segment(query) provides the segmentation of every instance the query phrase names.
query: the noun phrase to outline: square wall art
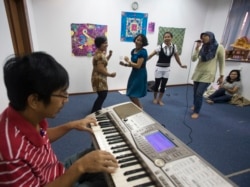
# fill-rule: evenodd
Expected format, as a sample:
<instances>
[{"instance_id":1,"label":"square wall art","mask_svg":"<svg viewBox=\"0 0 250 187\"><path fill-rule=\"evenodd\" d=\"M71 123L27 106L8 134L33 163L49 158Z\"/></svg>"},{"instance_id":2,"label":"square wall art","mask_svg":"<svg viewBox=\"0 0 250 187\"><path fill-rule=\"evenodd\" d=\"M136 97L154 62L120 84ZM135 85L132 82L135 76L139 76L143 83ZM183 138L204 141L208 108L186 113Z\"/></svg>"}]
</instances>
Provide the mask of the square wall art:
<instances>
[{"instance_id":1,"label":"square wall art","mask_svg":"<svg viewBox=\"0 0 250 187\"><path fill-rule=\"evenodd\" d=\"M97 36L107 36L107 25L102 25L92 24L86 23L88 24L78 24L72 23L71 26L71 30L72 50L72 55L75 56L93 56L93 55L95 51L95 46L94 41Z\"/></svg>"},{"instance_id":2,"label":"square wall art","mask_svg":"<svg viewBox=\"0 0 250 187\"><path fill-rule=\"evenodd\" d=\"M148 14L146 13L125 12L122 12L121 17L121 41L123 41L132 42L135 36L139 34L143 34L146 35L147 28L147 24Z\"/></svg>"}]
</instances>

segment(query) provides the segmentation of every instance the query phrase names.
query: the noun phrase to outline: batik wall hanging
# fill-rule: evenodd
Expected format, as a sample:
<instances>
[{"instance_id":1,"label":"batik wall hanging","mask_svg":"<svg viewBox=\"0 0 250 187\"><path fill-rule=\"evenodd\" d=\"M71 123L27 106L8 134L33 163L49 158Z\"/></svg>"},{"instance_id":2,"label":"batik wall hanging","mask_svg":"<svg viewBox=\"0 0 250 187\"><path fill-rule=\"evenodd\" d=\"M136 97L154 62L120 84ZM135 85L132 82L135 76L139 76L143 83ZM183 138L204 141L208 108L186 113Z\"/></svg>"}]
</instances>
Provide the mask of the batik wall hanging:
<instances>
[{"instance_id":1,"label":"batik wall hanging","mask_svg":"<svg viewBox=\"0 0 250 187\"><path fill-rule=\"evenodd\" d=\"M185 32L185 28L179 28L163 27L159 27L158 38L158 44L159 46L162 42L163 44L163 34L168 31L169 33L170 31L173 35L172 43L176 44L178 49L178 53L181 54L182 52L183 43Z\"/></svg>"},{"instance_id":2,"label":"batik wall hanging","mask_svg":"<svg viewBox=\"0 0 250 187\"><path fill-rule=\"evenodd\" d=\"M124 12L122 12L121 19L121 41L125 41L129 42L133 41L134 37L139 34L143 34L146 35L147 29L147 24L148 14L146 13L125 12Z\"/></svg>"},{"instance_id":3,"label":"batik wall hanging","mask_svg":"<svg viewBox=\"0 0 250 187\"><path fill-rule=\"evenodd\" d=\"M75 56L93 56L93 54L96 48L95 47L94 41L97 36L107 36L107 25L87 24L78 24L72 23L71 26L71 30L72 50L72 55Z\"/></svg>"}]
</instances>

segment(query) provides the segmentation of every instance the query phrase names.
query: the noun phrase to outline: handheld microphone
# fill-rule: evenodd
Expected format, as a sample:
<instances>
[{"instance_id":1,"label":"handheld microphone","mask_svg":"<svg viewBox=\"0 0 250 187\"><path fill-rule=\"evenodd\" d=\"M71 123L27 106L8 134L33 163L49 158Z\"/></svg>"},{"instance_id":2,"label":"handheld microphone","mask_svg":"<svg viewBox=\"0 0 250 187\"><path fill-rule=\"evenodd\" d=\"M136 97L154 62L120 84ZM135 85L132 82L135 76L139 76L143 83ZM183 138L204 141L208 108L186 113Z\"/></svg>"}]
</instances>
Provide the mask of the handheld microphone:
<instances>
[{"instance_id":1,"label":"handheld microphone","mask_svg":"<svg viewBox=\"0 0 250 187\"><path fill-rule=\"evenodd\" d=\"M203 41L199 40L195 40L195 42L201 43Z\"/></svg>"}]
</instances>

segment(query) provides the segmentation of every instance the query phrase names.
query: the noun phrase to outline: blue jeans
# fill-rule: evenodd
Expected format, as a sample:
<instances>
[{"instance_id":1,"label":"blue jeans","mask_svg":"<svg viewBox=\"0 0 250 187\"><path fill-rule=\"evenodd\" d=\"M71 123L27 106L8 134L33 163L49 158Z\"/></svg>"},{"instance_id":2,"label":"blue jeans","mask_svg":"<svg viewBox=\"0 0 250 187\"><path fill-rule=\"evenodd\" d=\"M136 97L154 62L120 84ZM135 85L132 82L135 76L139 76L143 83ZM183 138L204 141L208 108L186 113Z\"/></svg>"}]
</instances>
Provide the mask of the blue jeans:
<instances>
[{"instance_id":1,"label":"blue jeans","mask_svg":"<svg viewBox=\"0 0 250 187\"><path fill-rule=\"evenodd\" d=\"M227 102L231 100L232 96L230 95L225 94L225 89L223 88L221 88L217 90L212 94L208 97L208 98L214 102L215 103L222 103Z\"/></svg>"},{"instance_id":2,"label":"blue jeans","mask_svg":"<svg viewBox=\"0 0 250 187\"><path fill-rule=\"evenodd\" d=\"M207 89L210 84L211 83L198 82L194 81L194 85L193 89L194 93L193 97L194 113L199 113L202 106L203 99L203 95L204 93Z\"/></svg>"},{"instance_id":3,"label":"blue jeans","mask_svg":"<svg viewBox=\"0 0 250 187\"><path fill-rule=\"evenodd\" d=\"M103 173L87 173L83 175L79 178L79 179L75 184L73 187L107 187L107 186ZM68 158L64 161L64 165L66 169L70 167L74 162L84 155L94 150L93 147L82 152L75 154Z\"/></svg>"}]
</instances>

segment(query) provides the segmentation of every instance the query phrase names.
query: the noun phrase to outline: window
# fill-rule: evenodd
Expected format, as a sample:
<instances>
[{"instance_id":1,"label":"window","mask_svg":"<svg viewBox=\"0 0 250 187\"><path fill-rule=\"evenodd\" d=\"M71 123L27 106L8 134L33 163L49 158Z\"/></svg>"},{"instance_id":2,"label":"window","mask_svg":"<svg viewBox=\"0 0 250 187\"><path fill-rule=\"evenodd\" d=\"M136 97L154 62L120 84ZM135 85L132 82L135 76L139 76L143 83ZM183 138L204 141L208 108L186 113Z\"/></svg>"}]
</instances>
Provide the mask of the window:
<instances>
[{"instance_id":1,"label":"window","mask_svg":"<svg viewBox=\"0 0 250 187\"><path fill-rule=\"evenodd\" d=\"M250 1L248 0L233 0L231 8L229 12L228 19L225 27L222 44L225 46L226 52L226 58L229 60L245 61L250 62Z\"/></svg>"}]
</instances>

